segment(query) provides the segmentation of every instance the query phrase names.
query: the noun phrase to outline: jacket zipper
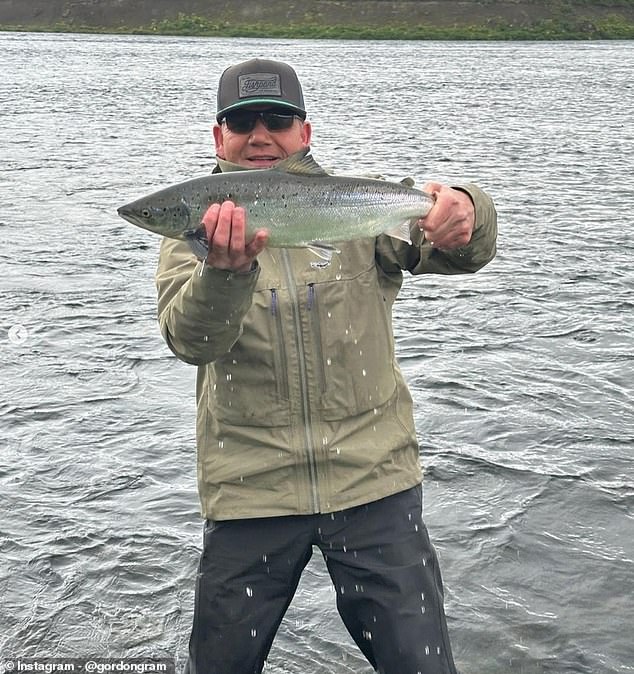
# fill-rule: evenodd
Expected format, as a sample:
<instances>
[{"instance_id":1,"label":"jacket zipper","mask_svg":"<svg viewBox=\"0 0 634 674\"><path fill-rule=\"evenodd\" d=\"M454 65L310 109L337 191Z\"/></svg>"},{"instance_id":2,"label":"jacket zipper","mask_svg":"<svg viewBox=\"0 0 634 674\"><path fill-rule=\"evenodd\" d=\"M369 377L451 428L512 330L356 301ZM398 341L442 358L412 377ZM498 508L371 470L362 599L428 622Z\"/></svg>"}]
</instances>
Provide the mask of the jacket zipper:
<instances>
[{"instance_id":1,"label":"jacket zipper","mask_svg":"<svg viewBox=\"0 0 634 674\"><path fill-rule=\"evenodd\" d=\"M315 445L313 441L312 424L310 416L310 411L306 361L306 357L303 343L299 299L290 261L288 250L281 248L281 257L288 286L291 303L292 317L297 349L299 366L299 373L301 414L308 457L309 476L311 484L311 492L314 512L320 512L320 502L317 483L317 473Z\"/></svg>"},{"instance_id":2,"label":"jacket zipper","mask_svg":"<svg viewBox=\"0 0 634 674\"><path fill-rule=\"evenodd\" d=\"M278 297L276 288L271 288L271 312L275 321L277 339L274 348L274 354L276 369L278 376L276 376L278 393L281 399L288 400L289 396L288 383L288 375L286 365L286 355L284 343L284 334L281 313L278 309Z\"/></svg>"},{"instance_id":3,"label":"jacket zipper","mask_svg":"<svg viewBox=\"0 0 634 674\"><path fill-rule=\"evenodd\" d=\"M315 343L316 359L316 366L320 392L324 395L326 388L324 362L319 314L316 308L316 303L317 299L315 285L313 282L308 285L308 296L307 307L309 314Z\"/></svg>"}]
</instances>

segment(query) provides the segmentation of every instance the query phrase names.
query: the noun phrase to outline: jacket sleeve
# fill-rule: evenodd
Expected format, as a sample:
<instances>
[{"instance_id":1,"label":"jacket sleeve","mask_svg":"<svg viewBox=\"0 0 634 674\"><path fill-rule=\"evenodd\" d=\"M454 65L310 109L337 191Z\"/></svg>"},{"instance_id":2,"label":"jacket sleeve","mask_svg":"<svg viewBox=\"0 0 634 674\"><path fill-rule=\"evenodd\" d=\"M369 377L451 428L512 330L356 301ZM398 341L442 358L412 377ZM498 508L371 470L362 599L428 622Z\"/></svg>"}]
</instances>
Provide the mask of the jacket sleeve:
<instances>
[{"instance_id":1,"label":"jacket sleeve","mask_svg":"<svg viewBox=\"0 0 634 674\"><path fill-rule=\"evenodd\" d=\"M248 273L236 273L215 269L196 259L185 242L164 238L161 245L156 281L158 294L158 319L162 335L172 352L180 359L190 364L201 365L212 362L220 355L229 351L241 334L243 318L251 306L254 288L259 274L259 267Z\"/></svg>"},{"instance_id":2,"label":"jacket sleeve","mask_svg":"<svg viewBox=\"0 0 634 674\"><path fill-rule=\"evenodd\" d=\"M497 225L497 214L492 200L485 192L474 184L454 187L467 193L473 201L475 208L475 227L471 240L466 246L453 250L444 252L431 247L418 227L412 227L412 245L382 234L377 241L377 259L381 267L388 273L407 268L412 274L434 273L441 274L459 274L476 272L493 259L496 253Z\"/></svg>"}]
</instances>

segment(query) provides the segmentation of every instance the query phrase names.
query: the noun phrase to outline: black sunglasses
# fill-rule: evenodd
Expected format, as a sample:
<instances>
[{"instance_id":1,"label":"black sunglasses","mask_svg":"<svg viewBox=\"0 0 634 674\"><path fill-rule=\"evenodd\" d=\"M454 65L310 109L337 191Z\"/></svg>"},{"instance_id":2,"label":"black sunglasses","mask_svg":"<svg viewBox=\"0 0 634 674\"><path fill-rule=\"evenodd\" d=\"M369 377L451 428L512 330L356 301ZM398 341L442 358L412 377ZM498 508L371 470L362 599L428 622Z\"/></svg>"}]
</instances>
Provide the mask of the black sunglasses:
<instances>
[{"instance_id":1,"label":"black sunglasses","mask_svg":"<svg viewBox=\"0 0 634 674\"><path fill-rule=\"evenodd\" d=\"M263 111L244 109L228 112L221 121L225 123L230 131L239 134L246 134L251 132L255 127L259 118L269 132L275 132L290 129L295 119L303 120L303 117L292 113L283 108L281 109L271 109Z\"/></svg>"}]
</instances>

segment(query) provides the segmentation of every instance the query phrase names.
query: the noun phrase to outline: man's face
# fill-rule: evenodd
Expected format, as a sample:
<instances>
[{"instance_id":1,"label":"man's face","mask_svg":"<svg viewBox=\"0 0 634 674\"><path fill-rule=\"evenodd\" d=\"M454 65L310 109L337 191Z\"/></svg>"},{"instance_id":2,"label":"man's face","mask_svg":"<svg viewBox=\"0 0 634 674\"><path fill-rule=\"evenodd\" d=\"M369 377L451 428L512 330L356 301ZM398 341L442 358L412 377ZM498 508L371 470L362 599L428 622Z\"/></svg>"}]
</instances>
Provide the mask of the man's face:
<instances>
[{"instance_id":1,"label":"man's face","mask_svg":"<svg viewBox=\"0 0 634 674\"><path fill-rule=\"evenodd\" d=\"M298 118L293 118L291 125L288 129L270 130L265 122L261 117L257 117L255 124L251 130L243 133L231 129L231 124L224 119L222 123L214 125L213 132L217 156L228 161L250 169L256 169L267 168L310 145L311 135L311 124ZM253 110L261 112L283 112L287 114L293 114L289 109L272 108L265 106L255 106L238 110L241 122L247 121Z\"/></svg>"}]
</instances>

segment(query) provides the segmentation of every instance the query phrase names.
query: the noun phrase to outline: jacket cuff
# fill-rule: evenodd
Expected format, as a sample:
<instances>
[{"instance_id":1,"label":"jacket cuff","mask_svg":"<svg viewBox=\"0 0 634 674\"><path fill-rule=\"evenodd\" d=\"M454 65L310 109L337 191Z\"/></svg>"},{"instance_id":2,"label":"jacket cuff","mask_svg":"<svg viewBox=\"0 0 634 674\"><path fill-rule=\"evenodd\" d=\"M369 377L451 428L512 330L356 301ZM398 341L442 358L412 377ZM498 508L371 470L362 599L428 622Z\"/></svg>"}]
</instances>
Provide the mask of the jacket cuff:
<instances>
[{"instance_id":1,"label":"jacket cuff","mask_svg":"<svg viewBox=\"0 0 634 674\"><path fill-rule=\"evenodd\" d=\"M243 277L249 278L255 275L255 279L250 280L257 280L260 268L257 260L253 260L250 270L237 272L229 270L218 269L210 265L205 261L201 261L201 266L196 270L199 276L211 279L213 283L229 282L235 279L239 279Z\"/></svg>"},{"instance_id":2,"label":"jacket cuff","mask_svg":"<svg viewBox=\"0 0 634 674\"><path fill-rule=\"evenodd\" d=\"M479 268L495 257L496 249L497 227L497 214L492 199L480 188L473 184L453 186L452 188L466 193L474 204L475 214L475 223L471 239L468 244L448 252L446 254L452 257L465 260Z\"/></svg>"}]
</instances>

